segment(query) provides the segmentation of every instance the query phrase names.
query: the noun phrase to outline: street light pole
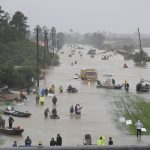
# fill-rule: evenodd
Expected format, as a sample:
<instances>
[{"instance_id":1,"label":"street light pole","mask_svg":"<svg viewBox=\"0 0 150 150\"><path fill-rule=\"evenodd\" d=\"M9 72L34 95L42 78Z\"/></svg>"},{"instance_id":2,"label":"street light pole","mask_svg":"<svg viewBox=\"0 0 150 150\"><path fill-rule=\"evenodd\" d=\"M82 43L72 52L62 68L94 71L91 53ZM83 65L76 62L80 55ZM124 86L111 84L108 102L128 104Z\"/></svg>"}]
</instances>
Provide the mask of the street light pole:
<instances>
[{"instance_id":1,"label":"street light pole","mask_svg":"<svg viewBox=\"0 0 150 150\"><path fill-rule=\"evenodd\" d=\"M45 29L44 34L44 69L46 69L46 61L45 57L46 59L45 53L47 44L46 43L46 34L47 34Z\"/></svg>"},{"instance_id":2,"label":"street light pole","mask_svg":"<svg viewBox=\"0 0 150 150\"><path fill-rule=\"evenodd\" d=\"M54 33L52 33L52 41L53 53L53 57L52 66L53 68L54 62Z\"/></svg>"},{"instance_id":3,"label":"street light pole","mask_svg":"<svg viewBox=\"0 0 150 150\"><path fill-rule=\"evenodd\" d=\"M42 30L44 34L44 52L43 56L44 54L43 62L44 60L43 64L43 68L46 69L46 49L48 52L48 36L47 38L48 32L48 28L45 26L43 26Z\"/></svg>"},{"instance_id":4,"label":"street light pole","mask_svg":"<svg viewBox=\"0 0 150 150\"><path fill-rule=\"evenodd\" d=\"M36 30L36 34L37 40L36 38L37 42L36 40L37 44L37 87L39 90L39 30L37 26Z\"/></svg>"},{"instance_id":5,"label":"street light pole","mask_svg":"<svg viewBox=\"0 0 150 150\"><path fill-rule=\"evenodd\" d=\"M48 36L46 34L46 42L47 46L46 44L47 48L47 52L49 49L48 40Z\"/></svg>"},{"instance_id":6,"label":"street light pole","mask_svg":"<svg viewBox=\"0 0 150 150\"><path fill-rule=\"evenodd\" d=\"M52 60L53 58L52 64L52 68L54 64L54 52L56 43L55 39L56 41L56 31L55 27L52 27L51 31L52 37L52 44L53 54L52 58L53 56Z\"/></svg>"}]
</instances>

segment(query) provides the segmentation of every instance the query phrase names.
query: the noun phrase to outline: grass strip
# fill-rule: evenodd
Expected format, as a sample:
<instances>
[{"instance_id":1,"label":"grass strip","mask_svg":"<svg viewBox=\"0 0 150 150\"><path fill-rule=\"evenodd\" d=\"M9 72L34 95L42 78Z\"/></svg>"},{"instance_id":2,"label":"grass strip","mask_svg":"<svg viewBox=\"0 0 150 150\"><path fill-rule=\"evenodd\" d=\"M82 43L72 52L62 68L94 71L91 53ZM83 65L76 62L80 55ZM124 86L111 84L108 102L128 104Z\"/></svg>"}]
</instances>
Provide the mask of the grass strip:
<instances>
[{"instance_id":1,"label":"grass strip","mask_svg":"<svg viewBox=\"0 0 150 150\"><path fill-rule=\"evenodd\" d=\"M114 101L115 109L115 122L117 122L117 127L119 127L119 128L127 133L135 135L136 134L136 130L135 123L139 120L143 123L144 127L145 129L146 127L147 132L143 132L143 134L148 135L150 134L150 100L146 100L143 98L136 95L122 95L116 98L118 99ZM127 125L124 123L120 123L118 119L121 117L125 117L126 120L132 120L132 125Z\"/></svg>"}]
</instances>

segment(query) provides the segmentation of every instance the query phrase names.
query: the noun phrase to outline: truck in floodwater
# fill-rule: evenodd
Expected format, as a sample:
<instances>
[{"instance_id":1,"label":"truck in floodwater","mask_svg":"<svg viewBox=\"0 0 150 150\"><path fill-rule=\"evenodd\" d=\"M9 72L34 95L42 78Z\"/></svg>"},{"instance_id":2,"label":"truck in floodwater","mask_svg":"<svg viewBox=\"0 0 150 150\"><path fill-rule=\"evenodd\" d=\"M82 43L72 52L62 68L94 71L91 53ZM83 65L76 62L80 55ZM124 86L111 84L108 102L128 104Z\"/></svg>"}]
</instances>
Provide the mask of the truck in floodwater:
<instances>
[{"instance_id":1,"label":"truck in floodwater","mask_svg":"<svg viewBox=\"0 0 150 150\"><path fill-rule=\"evenodd\" d=\"M96 69L91 68L87 68L85 69L81 69L80 74L80 78L83 80L97 80L97 73Z\"/></svg>"}]
</instances>

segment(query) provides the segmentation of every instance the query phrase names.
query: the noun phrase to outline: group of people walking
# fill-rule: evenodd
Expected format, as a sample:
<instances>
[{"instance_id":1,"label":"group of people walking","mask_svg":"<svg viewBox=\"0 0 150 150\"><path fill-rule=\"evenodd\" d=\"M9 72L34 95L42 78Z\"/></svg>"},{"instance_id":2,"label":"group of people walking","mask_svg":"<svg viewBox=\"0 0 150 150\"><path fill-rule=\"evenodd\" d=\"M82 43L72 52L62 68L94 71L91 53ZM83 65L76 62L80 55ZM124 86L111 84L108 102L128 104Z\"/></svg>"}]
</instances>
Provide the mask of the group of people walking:
<instances>
[{"instance_id":1,"label":"group of people walking","mask_svg":"<svg viewBox=\"0 0 150 150\"><path fill-rule=\"evenodd\" d=\"M74 114L74 113L78 115L81 115L81 110L83 107L79 105L81 104L76 104L74 108L73 104L70 108L70 114Z\"/></svg>"},{"instance_id":2,"label":"group of people walking","mask_svg":"<svg viewBox=\"0 0 150 150\"><path fill-rule=\"evenodd\" d=\"M42 88L40 95L41 93L41 96L47 96L48 94L49 93L54 94L55 92L55 88L54 84L52 84L49 89L49 91L47 87L46 88Z\"/></svg>"},{"instance_id":3,"label":"group of people walking","mask_svg":"<svg viewBox=\"0 0 150 150\"><path fill-rule=\"evenodd\" d=\"M44 105L45 97L46 96L49 94L54 94L55 92L55 87L53 83L48 91L47 86L46 88L42 88L41 93L40 91L40 95L39 92L36 96L36 104L37 104L41 103L39 104ZM58 90L60 94L61 92L62 94L63 90L62 85L61 87L60 85ZM54 103L58 102L57 101L56 97L53 97L56 99L52 102Z\"/></svg>"},{"instance_id":4,"label":"group of people walking","mask_svg":"<svg viewBox=\"0 0 150 150\"><path fill-rule=\"evenodd\" d=\"M44 115L46 119L49 115L51 119L60 119L58 117L56 108L53 108L50 114L49 108L46 108L44 112Z\"/></svg>"},{"instance_id":5,"label":"group of people walking","mask_svg":"<svg viewBox=\"0 0 150 150\"><path fill-rule=\"evenodd\" d=\"M76 104L75 107L72 105L71 104L70 110L70 114L73 115L74 114L81 115L81 109L84 107L79 105L81 104ZM44 112L44 115L46 119L48 116L49 115L54 117L58 117L56 108L54 107L51 112L50 114L49 108L46 108ZM57 98L54 96L52 100L52 101L56 100L54 101L57 101ZM55 102L53 102L54 104L55 106L56 102Z\"/></svg>"},{"instance_id":6,"label":"group of people walking","mask_svg":"<svg viewBox=\"0 0 150 150\"><path fill-rule=\"evenodd\" d=\"M55 87L53 83L48 91L47 87L45 90L46 90L46 94L50 93L51 94L55 94ZM62 85L61 87L60 85L58 89L59 93L62 93L63 91Z\"/></svg>"},{"instance_id":7,"label":"group of people walking","mask_svg":"<svg viewBox=\"0 0 150 150\"><path fill-rule=\"evenodd\" d=\"M47 118L49 114L51 118L52 119L56 119L57 118L58 119L57 111L55 107L54 107L53 108L51 112L50 114L49 108L46 108L44 112L45 119L46 118ZM56 106L57 101L57 97L54 95L52 99L52 102L54 106Z\"/></svg>"}]
</instances>

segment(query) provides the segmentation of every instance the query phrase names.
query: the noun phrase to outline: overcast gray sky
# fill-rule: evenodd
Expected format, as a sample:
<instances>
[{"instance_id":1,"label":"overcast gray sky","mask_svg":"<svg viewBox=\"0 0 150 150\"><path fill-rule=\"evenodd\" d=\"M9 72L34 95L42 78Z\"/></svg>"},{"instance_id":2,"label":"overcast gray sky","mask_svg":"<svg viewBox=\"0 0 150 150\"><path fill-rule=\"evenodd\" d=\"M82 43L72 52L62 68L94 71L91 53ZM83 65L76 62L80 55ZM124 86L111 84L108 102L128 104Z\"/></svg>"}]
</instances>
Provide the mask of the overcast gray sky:
<instances>
[{"instance_id":1,"label":"overcast gray sky","mask_svg":"<svg viewBox=\"0 0 150 150\"><path fill-rule=\"evenodd\" d=\"M0 4L2 7L2 9L13 15L15 11L20 11L24 13L28 18L28 23L32 29L38 24L45 25L49 28L55 26L58 31L69 32L70 27L75 31L84 33L87 32L102 31L104 30L108 32L121 33L132 33L137 31L137 27L139 27L142 33L150 33L150 0L0 0Z\"/></svg>"}]
</instances>

